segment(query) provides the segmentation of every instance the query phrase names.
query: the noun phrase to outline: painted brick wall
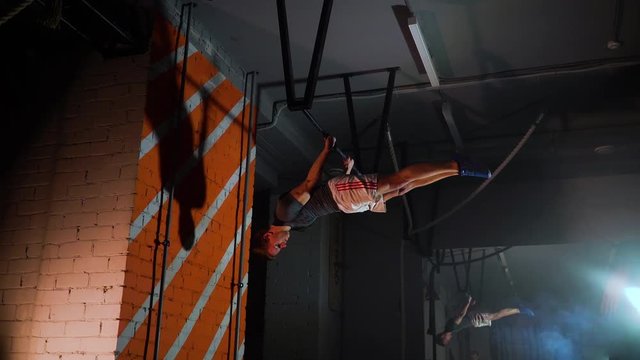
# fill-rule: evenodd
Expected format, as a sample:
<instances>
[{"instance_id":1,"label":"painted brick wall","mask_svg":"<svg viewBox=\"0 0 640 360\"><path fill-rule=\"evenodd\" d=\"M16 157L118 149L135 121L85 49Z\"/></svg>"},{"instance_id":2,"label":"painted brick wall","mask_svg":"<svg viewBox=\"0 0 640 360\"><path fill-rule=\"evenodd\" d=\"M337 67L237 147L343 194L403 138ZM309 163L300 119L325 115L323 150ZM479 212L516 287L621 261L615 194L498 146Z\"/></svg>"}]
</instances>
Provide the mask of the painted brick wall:
<instances>
[{"instance_id":1,"label":"painted brick wall","mask_svg":"<svg viewBox=\"0 0 640 360\"><path fill-rule=\"evenodd\" d=\"M60 103L25 154L19 158L17 168L9 176L8 186L3 190L0 235L2 250L0 254L0 328L2 339L2 359L112 359L116 341L119 312L123 289L128 230L133 207L139 137L146 96L147 56L105 60L96 55L86 60L68 92L64 103Z\"/></svg>"},{"instance_id":2,"label":"painted brick wall","mask_svg":"<svg viewBox=\"0 0 640 360\"><path fill-rule=\"evenodd\" d=\"M255 147L247 151L249 118L249 102L219 69L191 44L187 45L184 38L169 21L157 21L151 47L151 65L146 112L142 130L136 193L128 253L127 268L116 355L120 358L133 359L153 356L158 322L160 281L163 247L155 244L169 239L160 325L158 356L165 359L182 358L210 359L232 357L236 347L242 357L244 338L244 310L241 314L239 345L234 344L236 298L239 288L243 295L247 286L240 287L233 285L240 282L247 284L249 234L251 215ZM177 112L176 107L180 94L184 51L188 53L183 107ZM243 274L239 277L240 237L243 232L246 236ZM170 181L175 183L174 200L169 209ZM247 206L243 202L248 172L249 177ZM242 300L241 310L245 308L246 296ZM153 286L155 297L149 296Z\"/></svg>"},{"instance_id":3,"label":"painted brick wall","mask_svg":"<svg viewBox=\"0 0 640 360\"><path fill-rule=\"evenodd\" d=\"M251 216L255 147L247 150L249 135L248 100L207 57L186 42L169 21L159 20L155 27L150 54L106 60L97 55L85 62L63 104L51 114L51 119L11 175L8 187L3 190L0 226L0 351L3 359L87 359L142 358L146 342L152 355L158 308L157 290L150 313L148 304L152 287L159 290L163 248L158 248L155 280L153 274L154 240L164 240L168 216L168 180L176 181L169 231L171 244L168 248L159 354L163 358L223 358L237 350L242 358L244 339L244 310L238 326L234 312L245 307L246 296L236 305L237 292L245 294L247 281L248 240L244 260L240 265L240 235L244 232L248 239ZM184 105L177 111L181 66L173 61L186 48L189 54ZM170 120L180 118L180 125L172 128ZM237 346L233 329L241 328ZM151 318L150 339L145 335ZM249 202L244 206L245 191Z\"/></svg>"}]
</instances>

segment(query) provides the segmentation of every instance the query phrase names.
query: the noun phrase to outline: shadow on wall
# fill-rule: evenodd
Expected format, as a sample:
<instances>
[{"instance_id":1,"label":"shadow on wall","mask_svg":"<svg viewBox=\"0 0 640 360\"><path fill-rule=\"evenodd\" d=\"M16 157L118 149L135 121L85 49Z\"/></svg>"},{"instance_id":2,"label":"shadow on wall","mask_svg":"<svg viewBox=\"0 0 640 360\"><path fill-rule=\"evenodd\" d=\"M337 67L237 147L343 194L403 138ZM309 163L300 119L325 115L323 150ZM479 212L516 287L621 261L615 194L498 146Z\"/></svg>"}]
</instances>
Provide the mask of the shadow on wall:
<instances>
[{"instance_id":1,"label":"shadow on wall","mask_svg":"<svg viewBox=\"0 0 640 360\"><path fill-rule=\"evenodd\" d=\"M192 125L188 118L189 113L182 100L180 78L176 81L172 78L164 82L165 88L149 87L146 111L147 117L158 139L160 139L159 146L161 186L165 191L169 192L174 184L174 198L179 205L179 235L182 247L188 250L193 246L195 226L191 210L203 207L206 196L205 176L202 158L193 156L194 141ZM168 27L164 26L155 26L161 42L172 43L177 47L180 39L180 32L173 40ZM177 177L183 163L194 159L197 163L182 180ZM189 81L192 85L196 81L186 76L184 82ZM203 111L202 125L206 126L204 119L207 111ZM173 68L178 76L182 68ZM173 63L177 63L183 59L177 59L177 52ZM163 125L169 125L167 130L163 131ZM201 134L206 134L206 129L202 129ZM165 220L172 222L171 218Z\"/></svg>"},{"instance_id":2,"label":"shadow on wall","mask_svg":"<svg viewBox=\"0 0 640 360\"><path fill-rule=\"evenodd\" d=\"M163 88L149 87L146 114L159 140L160 172L162 187L168 192L175 181L174 198L179 207L178 232L182 247L188 251L193 247L195 240L195 225L192 210L204 208L207 190L205 170L203 160L203 146L209 135L208 121L218 113L226 114L233 110L212 96L212 91L204 88L202 82L189 74L189 64L184 78L185 88L194 87L198 89L198 94L202 101L198 106L202 107L200 121L189 121L192 109L186 108L185 103L191 95L182 94L181 87L182 58L174 58L174 62L180 65L174 68L176 77L164 82ZM175 44L175 49L179 47L181 32L176 33L174 39L168 26L157 26L159 41ZM186 28L186 12L182 32ZM200 128L195 129L192 124L199 124ZM237 126L246 126L235 120ZM198 142L194 141L196 136L199 136ZM169 129L162 128L169 124Z\"/></svg>"}]
</instances>

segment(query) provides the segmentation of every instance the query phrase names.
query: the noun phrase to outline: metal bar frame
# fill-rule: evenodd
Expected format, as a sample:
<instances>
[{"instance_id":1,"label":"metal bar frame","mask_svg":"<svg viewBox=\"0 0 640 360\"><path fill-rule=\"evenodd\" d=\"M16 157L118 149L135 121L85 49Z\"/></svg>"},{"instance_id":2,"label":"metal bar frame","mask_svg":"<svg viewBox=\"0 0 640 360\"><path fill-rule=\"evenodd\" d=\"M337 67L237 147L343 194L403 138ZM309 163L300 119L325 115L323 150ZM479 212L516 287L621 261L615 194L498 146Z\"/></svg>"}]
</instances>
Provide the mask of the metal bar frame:
<instances>
[{"instance_id":1,"label":"metal bar frame","mask_svg":"<svg viewBox=\"0 0 640 360\"><path fill-rule=\"evenodd\" d=\"M446 100L441 103L441 111L446 124L450 134L454 142L457 152L463 152L464 146L461 136L459 132L453 116L453 112L452 105Z\"/></svg>"},{"instance_id":2,"label":"metal bar frame","mask_svg":"<svg viewBox=\"0 0 640 360\"><path fill-rule=\"evenodd\" d=\"M619 47L621 44L620 38L621 34L622 21L624 13L624 0L616 0L614 7L614 14L613 29L612 33L613 37L612 41L614 41Z\"/></svg>"},{"instance_id":3,"label":"metal bar frame","mask_svg":"<svg viewBox=\"0 0 640 360\"><path fill-rule=\"evenodd\" d=\"M511 248L513 246L507 246L500 249L495 247L495 251L487 255L484 255L477 258L471 260L470 262L473 263L479 261L481 261L494 256L497 256L499 253L504 252ZM438 266L454 266L463 265L467 262L466 261L454 262L443 263L441 259Z\"/></svg>"},{"instance_id":4,"label":"metal bar frame","mask_svg":"<svg viewBox=\"0 0 640 360\"><path fill-rule=\"evenodd\" d=\"M164 286L166 274L166 266L168 251L170 244L170 232L172 208L175 188L175 175L169 186L169 194L167 208L167 216L165 230L165 238L162 243L163 247L163 251L160 280L159 293L155 334L153 359L156 360L158 358L160 350L160 342L162 311L164 292ZM184 96L186 84L187 68L187 59L188 53L186 50L183 55L184 66L182 67L179 97L177 105L180 109L184 104ZM193 3L189 2L181 5L181 25L185 7L188 7L187 20L185 34L185 42L189 44L189 37L191 21L191 11L193 7ZM176 133L179 126L179 115L172 120L174 129ZM172 153L171 166L175 168L176 159L175 158L175 153ZM182 113L179 110L176 114Z\"/></svg>"},{"instance_id":5,"label":"metal bar frame","mask_svg":"<svg viewBox=\"0 0 640 360\"><path fill-rule=\"evenodd\" d=\"M305 89L304 97L301 99L296 98L289 35L285 0L277 0L277 7L280 37L282 55L284 72L287 103L290 110L294 111L306 109L310 109L315 93L321 61L322 57L333 3L333 0L324 0L317 32L310 66Z\"/></svg>"},{"instance_id":6,"label":"metal bar frame","mask_svg":"<svg viewBox=\"0 0 640 360\"><path fill-rule=\"evenodd\" d=\"M351 140L354 151L354 157L356 163L360 164L361 158L360 149L357 131L357 126L355 118L355 114L353 100L349 76L344 76L343 80L345 91L348 115L349 119Z\"/></svg>"},{"instance_id":7,"label":"metal bar frame","mask_svg":"<svg viewBox=\"0 0 640 360\"><path fill-rule=\"evenodd\" d=\"M468 248L467 261L466 259L465 266L466 273L465 286L465 292L468 293L470 288L470 278L471 260L472 252L473 248ZM463 254L463 259L464 257L464 252Z\"/></svg>"},{"instance_id":8,"label":"metal bar frame","mask_svg":"<svg viewBox=\"0 0 640 360\"><path fill-rule=\"evenodd\" d=\"M460 280L458 275L457 266L453 249L450 248L449 250L450 256L452 260L452 264L455 278L456 282L456 286L459 292L460 290L461 292ZM464 261L463 264L465 263Z\"/></svg>"},{"instance_id":9,"label":"metal bar frame","mask_svg":"<svg viewBox=\"0 0 640 360\"><path fill-rule=\"evenodd\" d=\"M382 143L384 138L385 132L389 132L388 118L391 106L391 103L395 81L396 69L390 69L386 89L385 98L378 139L378 142L375 155L373 167L373 172L378 172L382 148Z\"/></svg>"},{"instance_id":10,"label":"metal bar frame","mask_svg":"<svg viewBox=\"0 0 640 360\"><path fill-rule=\"evenodd\" d=\"M479 302L482 302L483 298L484 278L485 270L486 250L484 249L483 248L482 253L481 269L480 276L480 285L478 290L479 296L478 295Z\"/></svg>"},{"instance_id":11,"label":"metal bar frame","mask_svg":"<svg viewBox=\"0 0 640 360\"><path fill-rule=\"evenodd\" d=\"M319 76L317 77L318 81L331 80L342 79L345 77L353 77L373 74L387 72L395 69L399 71L400 67L395 67L376 68L374 69L364 70L349 72L331 74ZM259 87L260 90L269 88L278 87L286 85L286 81L273 81L271 82L265 82L260 84ZM300 78L292 80L295 83L306 83L307 78Z\"/></svg>"},{"instance_id":12,"label":"metal bar frame","mask_svg":"<svg viewBox=\"0 0 640 360\"><path fill-rule=\"evenodd\" d=\"M239 260L238 279L236 286L238 287L236 294L236 306L235 321L236 325L234 329L234 340L233 359L238 360L238 349L240 338L241 311L242 309L241 303L242 297L242 288L248 284L242 284L244 269L245 247L246 235L245 237L246 215L248 204L248 200L250 175L249 166L251 161L250 156L252 146L253 132L256 117L254 113L255 89L257 72L250 72L251 78L250 104L248 122L247 150L245 160L245 178L243 199L241 232Z\"/></svg>"}]
</instances>

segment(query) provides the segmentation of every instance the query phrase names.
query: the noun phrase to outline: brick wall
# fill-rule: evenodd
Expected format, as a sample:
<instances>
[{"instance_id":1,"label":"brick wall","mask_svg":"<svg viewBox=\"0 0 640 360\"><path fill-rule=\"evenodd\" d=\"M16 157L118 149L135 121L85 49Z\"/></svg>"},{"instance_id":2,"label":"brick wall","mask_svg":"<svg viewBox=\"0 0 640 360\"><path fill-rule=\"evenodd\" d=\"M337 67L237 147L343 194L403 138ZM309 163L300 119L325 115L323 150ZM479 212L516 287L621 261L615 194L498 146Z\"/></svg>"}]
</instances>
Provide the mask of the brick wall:
<instances>
[{"instance_id":1,"label":"brick wall","mask_svg":"<svg viewBox=\"0 0 640 360\"><path fill-rule=\"evenodd\" d=\"M152 38L148 98L142 132L136 188L123 300L116 354L121 358L142 358L146 351L149 357L154 352L158 317L160 282L164 247L155 244L169 239L160 323L159 357L169 359L178 358L221 358L237 349L242 352L244 337L244 311L240 324L240 344L234 344L235 317L237 292L247 289L233 284L246 283L249 240L246 244L242 277L239 273L240 235L244 233L248 240L251 214L253 177L249 176L247 208L243 203L246 175L254 172L255 147L247 153L249 101L208 58L185 41L170 22L158 21ZM188 54L183 107L176 112L176 100L180 98L181 75L185 50ZM175 183L174 200L169 208L169 185ZM173 63L177 52L178 64ZM155 296L150 297L152 286ZM246 301L243 296L241 310ZM249 157L249 169L245 168Z\"/></svg>"},{"instance_id":2,"label":"brick wall","mask_svg":"<svg viewBox=\"0 0 640 360\"><path fill-rule=\"evenodd\" d=\"M0 230L1 251L0 256L0 326L3 358L18 359L92 359L113 358L123 286L129 224L132 212L140 129L146 96L146 72L148 56L106 60L95 54L86 60L62 103L50 114L46 127L39 132L25 154L18 159L16 168L8 177L8 184L3 193L3 214Z\"/></svg>"},{"instance_id":3,"label":"brick wall","mask_svg":"<svg viewBox=\"0 0 640 360\"><path fill-rule=\"evenodd\" d=\"M219 358L238 350L242 357L244 338L244 311L238 326L235 321L235 310L245 308L245 297L239 307L234 301L239 290L244 294L247 281L248 240L243 264L239 260L239 236L250 228L255 148L247 152L248 130L248 100L205 55L188 45L169 21L159 20L155 27L150 54L106 60L96 55L87 60L60 107L50 114L50 120L18 162L3 193L0 226L0 352L8 359L85 359L142 358L146 343L153 354L163 249L155 247L155 239L165 240L167 220L171 214L161 326L160 357ZM181 65L172 61L184 49L188 49L188 73L183 107L177 110ZM174 200L169 213L167 183L175 180ZM236 346L234 330L240 326L240 341ZM153 275L153 256L158 255L155 279ZM243 206L246 185L249 204ZM171 119L180 119L180 126L171 125ZM145 334L151 319L150 338ZM153 287L157 296L149 296ZM153 298L151 312L148 299Z\"/></svg>"}]
</instances>

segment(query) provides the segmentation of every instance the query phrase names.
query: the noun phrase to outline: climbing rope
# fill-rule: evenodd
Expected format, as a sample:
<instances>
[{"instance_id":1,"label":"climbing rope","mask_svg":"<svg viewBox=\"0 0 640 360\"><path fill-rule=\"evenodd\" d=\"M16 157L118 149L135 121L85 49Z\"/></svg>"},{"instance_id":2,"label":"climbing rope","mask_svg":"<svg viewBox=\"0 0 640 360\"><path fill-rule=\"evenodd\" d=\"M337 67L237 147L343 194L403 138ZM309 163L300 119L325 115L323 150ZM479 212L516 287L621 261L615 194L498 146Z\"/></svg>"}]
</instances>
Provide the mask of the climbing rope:
<instances>
[{"instance_id":1,"label":"climbing rope","mask_svg":"<svg viewBox=\"0 0 640 360\"><path fill-rule=\"evenodd\" d=\"M474 191L464 200L445 214L423 226L410 231L409 234L412 235L426 230L438 224L462 208L474 198L495 179L521 149L540 123L546 114L542 111L530 127L523 137L510 153L494 171L493 176L487 179Z\"/></svg>"},{"instance_id":2,"label":"climbing rope","mask_svg":"<svg viewBox=\"0 0 640 360\"><path fill-rule=\"evenodd\" d=\"M4 15L0 17L0 26L15 16L27 7L32 4L34 0L25 0L18 4L15 8L11 9Z\"/></svg>"},{"instance_id":3,"label":"climbing rope","mask_svg":"<svg viewBox=\"0 0 640 360\"><path fill-rule=\"evenodd\" d=\"M307 118L320 133L325 137L331 135L323 129L317 122L313 116L307 109L301 110ZM338 147L334 145L333 150L336 151L340 155L343 160L347 159L349 157ZM358 178L362 179L362 173L354 166L352 169L352 173Z\"/></svg>"}]
</instances>

